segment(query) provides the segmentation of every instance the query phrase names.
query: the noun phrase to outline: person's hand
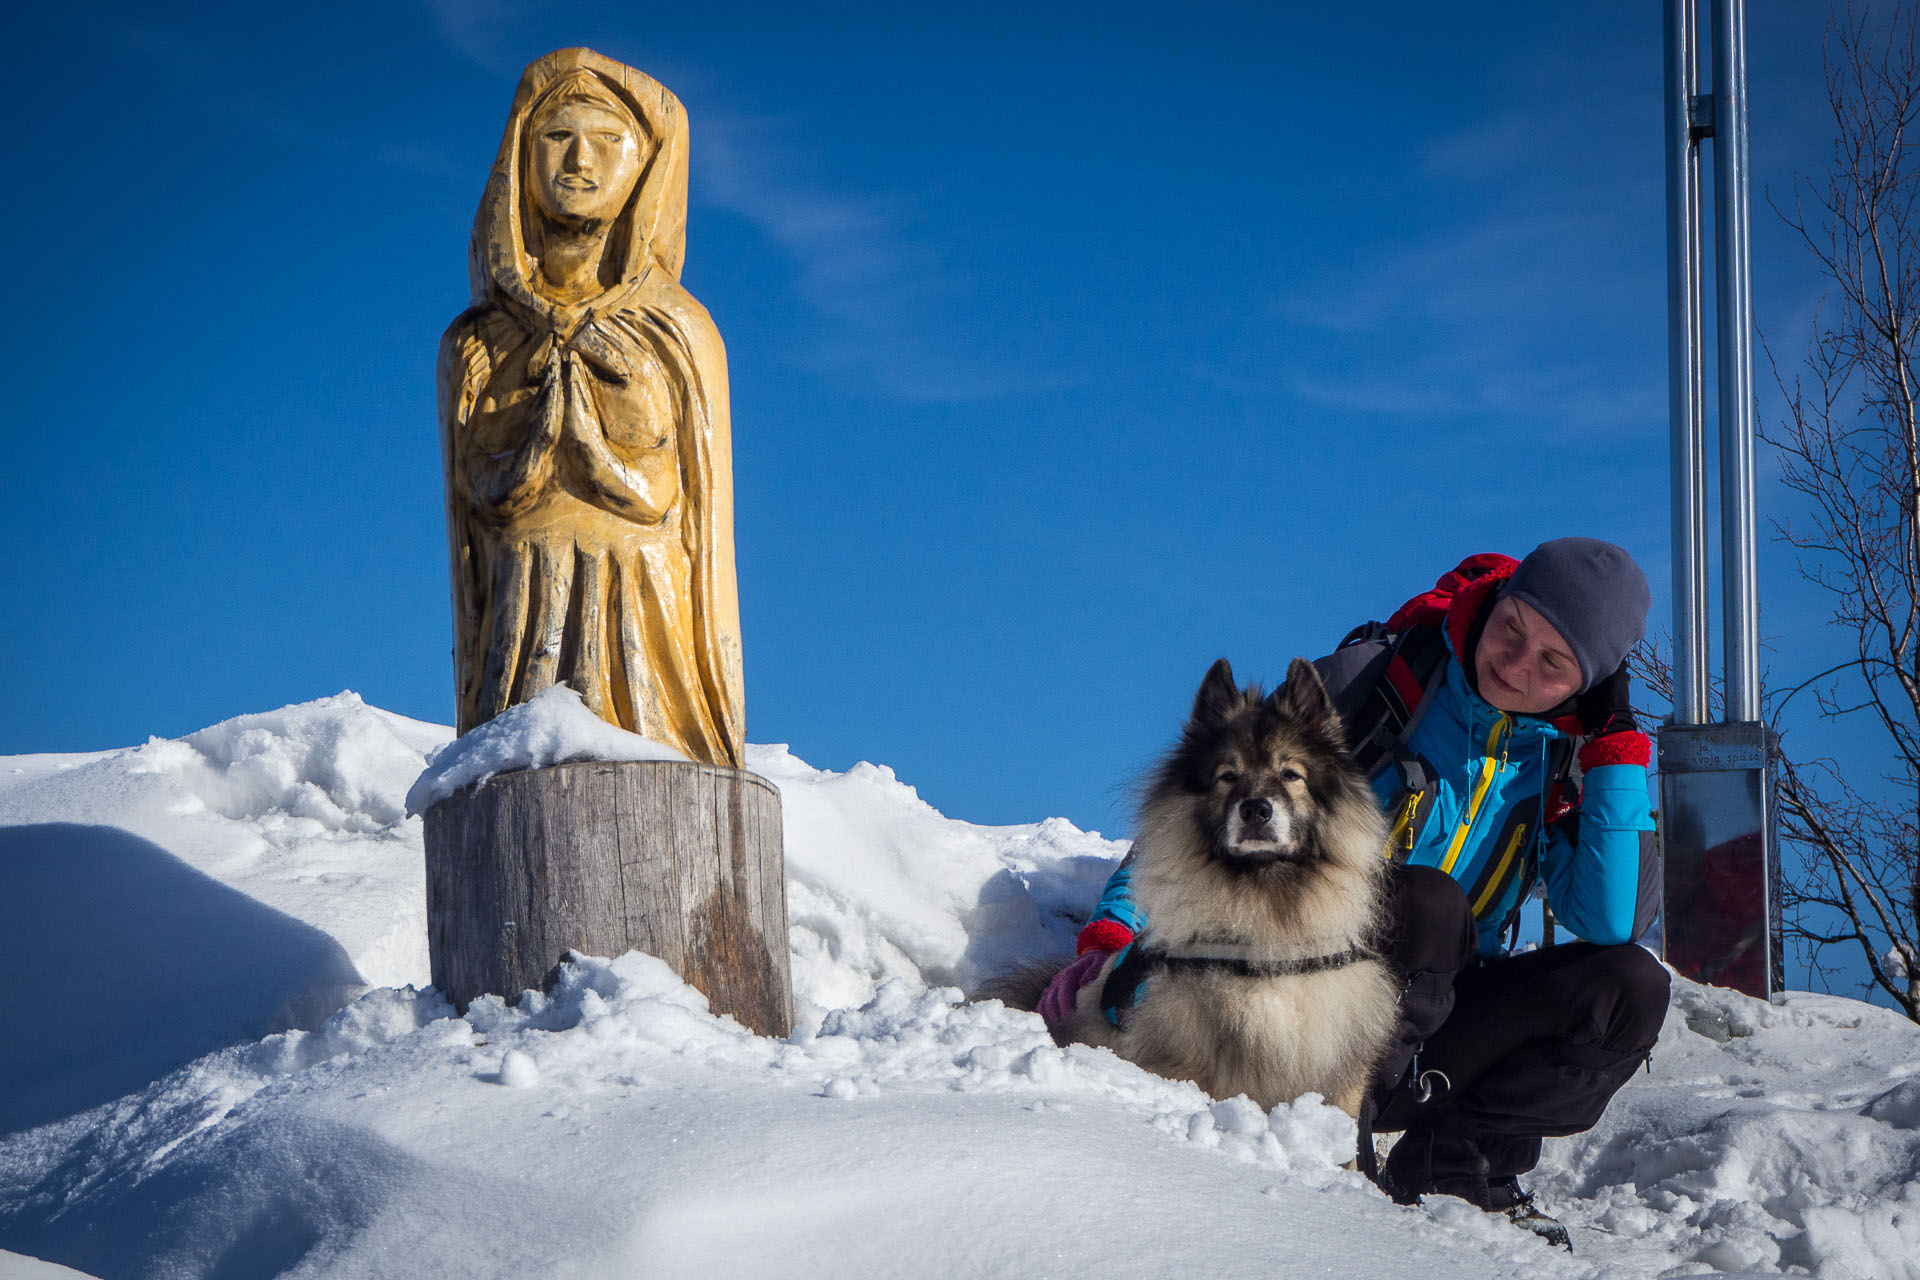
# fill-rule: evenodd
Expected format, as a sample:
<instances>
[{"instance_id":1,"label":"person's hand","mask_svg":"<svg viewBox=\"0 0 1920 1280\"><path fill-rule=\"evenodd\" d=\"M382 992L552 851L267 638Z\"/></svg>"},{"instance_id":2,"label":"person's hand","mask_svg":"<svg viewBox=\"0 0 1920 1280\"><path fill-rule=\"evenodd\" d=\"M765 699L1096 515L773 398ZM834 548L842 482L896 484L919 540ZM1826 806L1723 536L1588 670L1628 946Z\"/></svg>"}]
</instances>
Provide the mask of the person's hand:
<instances>
[{"instance_id":1,"label":"person's hand","mask_svg":"<svg viewBox=\"0 0 1920 1280\"><path fill-rule=\"evenodd\" d=\"M1618 670L1600 680L1579 696L1576 702L1576 711L1584 737L1598 737L1620 732L1633 732L1639 730L1631 710L1631 680L1624 663Z\"/></svg>"},{"instance_id":2,"label":"person's hand","mask_svg":"<svg viewBox=\"0 0 1920 1280\"><path fill-rule=\"evenodd\" d=\"M1576 703L1576 712L1587 741L1580 749L1579 758L1582 769L1589 770L1611 764L1635 764L1645 767L1651 762L1651 742L1638 728L1631 711L1631 680L1624 665L1580 695Z\"/></svg>"},{"instance_id":3,"label":"person's hand","mask_svg":"<svg viewBox=\"0 0 1920 1280\"><path fill-rule=\"evenodd\" d=\"M1107 951L1089 950L1059 971L1049 983L1037 1004L1036 1010L1050 1027L1063 1025L1072 1020L1079 990L1095 979L1110 956Z\"/></svg>"}]
</instances>

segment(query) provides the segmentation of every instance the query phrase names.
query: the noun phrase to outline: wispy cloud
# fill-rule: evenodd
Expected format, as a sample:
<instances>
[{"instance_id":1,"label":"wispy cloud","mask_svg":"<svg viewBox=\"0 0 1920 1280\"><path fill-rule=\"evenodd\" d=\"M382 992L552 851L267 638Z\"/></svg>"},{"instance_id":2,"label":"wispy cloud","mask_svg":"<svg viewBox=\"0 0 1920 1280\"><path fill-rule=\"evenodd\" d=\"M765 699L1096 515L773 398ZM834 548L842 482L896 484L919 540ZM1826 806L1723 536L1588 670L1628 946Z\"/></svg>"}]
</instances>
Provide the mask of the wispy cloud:
<instances>
[{"instance_id":1,"label":"wispy cloud","mask_svg":"<svg viewBox=\"0 0 1920 1280\"><path fill-rule=\"evenodd\" d=\"M914 237L908 228L925 221L911 196L833 190L809 173L810 156L796 140L802 125L792 119L710 111L694 120L694 184L696 198L745 218L795 264L798 299L820 319L808 348L795 357L818 370L854 373L885 394L913 401L965 401L991 398L1065 384L1063 376L1020 367L970 334L961 314L975 281L950 261L942 246Z\"/></svg>"},{"instance_id":2,"label":"wispy cloud","mask_svg":"<svg viewBox=\"0 0 1920 1280\"><path fill-rule=\"evenodd\" d=\"M116 18L112 23L101 22L93 29L107 51L137 60L182 92L189 91L261 138L357 164L373 163L382 167L436 179L464 180L472 176L446 151L434 148L416 138L405 138L369 148L361 137L346 130L336 118L301 106L287 95L263 90L260 68L233 69L231 54L176 27L157 25L157 21ZM440 0L449 8L459 8L455 0Z\"/></svg>"},{"instance_id":3,"label":"wispy cloud","mask_svg":"<svg viewBox=\"0 0 1920 1280\"><path fill-rule=\"evenodd\" d=\"M1661 348L1665 280L1656 199L1620 156L1578 158L1590 171L1548 162L1522 144L1539 122L1497 119L1432 143L1421 156L1420 173L1441 192L1427 224L1416 226L1397 250L1300 281L1277 302L1277 314L1303 338L1290 371L1293 392L1311 403L1375 415L1434 418L1467 415L1526 423L1548 437L1659 430L1665 417L1664 366L1647 367L1645 351ZM1501 193L1494 203L1472 198L1451 209L1443 193L1451 185ZM1618 323L1620 314L1644 316L1651 333Z\"/></svg>"},{"instance_id":4,"label":"wispy cloud","mask_svg":"<svg viewBox=\"0 0 1920 1280\"><path fill-rule=\"evenodd\" d=\"M867 391L908 401L937 402L988 399L1061 383L1057 376L1023 371L1004 351L988 351L965 324L963 303L975 284L937 244L910 231L929 224L911 194L846 190L818 177L814 152L803 140L810 125L801 119L724 106L728 93L695 68L646 66L690 105L693 200L743 217L793 264L797 298L816 320L800 347L784 356L812 370L856 378ZM532 0L421 0L449 49L496 75L515 78L538 5ZM391 163L434 164L434 158L408 152L384 158Z\"/></svg>"},{"instance_id":5,"label":"wispy cloud","mask_svg":"<svg viewBox=\"0 0 1920 1280\"><path fill-rule=\"evenodd\" d=\"M422 0L443 40L457 53L492 73L509 79L517 78L522 68L517 64L512 29L535 8L526 0Z\"/></svg>"},{"instance_id":6,"label":"wispy cloud","mask_svg":"<svg viewBox=\"0 0 1920 1280\"><path fill-rule=\"evenodd\" d=\"M1539 145L1538 127L1517 115L1489 121L1433 141L1424 150L1420 157L1420 171L1429 178L1473 182L1481 182L1508 176L1531 155Z\"/></svg>"},{"instance_id":7,"label":"wispy cloud","mask_svg":"<svg viewBox=\"0 0 1920 1280\"><path fill-rule=\"evenodd\" d=\"M1605 240L1616 229L1608 217L1510 209L1489 215L1478 224L1422 229L1412 241L1353 270L1308 281L1306 289L1280 299L1281 313L1293 323L1359 335L1405 329L1411 323L1491 327L1519 314L1550 305L1561 311L1590 309L1574 287L1579 282L1581 246Z\"/></svg>"}]
</instances>

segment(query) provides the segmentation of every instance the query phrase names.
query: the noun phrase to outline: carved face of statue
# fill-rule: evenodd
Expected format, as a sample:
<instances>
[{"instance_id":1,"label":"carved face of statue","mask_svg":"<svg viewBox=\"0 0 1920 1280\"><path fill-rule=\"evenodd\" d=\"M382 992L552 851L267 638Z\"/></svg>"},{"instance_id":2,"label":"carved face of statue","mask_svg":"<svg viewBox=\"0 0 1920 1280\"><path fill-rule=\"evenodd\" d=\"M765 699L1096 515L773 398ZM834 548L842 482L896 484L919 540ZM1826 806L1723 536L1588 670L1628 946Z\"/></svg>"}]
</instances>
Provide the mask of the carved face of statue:
<instances>
[{"instance_id":1,"label":"carved face of statue","mask_svg":"<svg viewBox=\"0 0 1920 1280\"><path fill-rule=\"evenodd\" d=\"M528 180L537 207L552 220L574 225L606 221L618 215L631 194L647 158L647 146L630 118L607 107L576 99L541 113L534 123Z\"/></svg>"}]
</instances>

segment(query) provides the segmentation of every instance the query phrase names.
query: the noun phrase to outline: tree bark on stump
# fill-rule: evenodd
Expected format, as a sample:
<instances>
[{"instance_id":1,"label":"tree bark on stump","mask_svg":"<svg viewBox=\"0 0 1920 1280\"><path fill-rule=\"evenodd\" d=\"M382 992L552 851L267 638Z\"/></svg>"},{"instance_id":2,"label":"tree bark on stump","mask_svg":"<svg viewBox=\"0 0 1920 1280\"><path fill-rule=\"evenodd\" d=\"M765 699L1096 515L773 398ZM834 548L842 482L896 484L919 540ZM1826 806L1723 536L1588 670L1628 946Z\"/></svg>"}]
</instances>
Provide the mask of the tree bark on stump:
<instances>
[{"instance_id":1,"label":"tree bark on stump","mask_svg":"<svg viewBox=\"0 0 1920 1280\"><path fill-rule=\"evenodd\" d=\"M690 762L577 762L505 774L440 801L424 813L431 981L462 1011L483 992L515 999L524 989L542 986L567 950L612 957L636 948L656 956L708 997L711 1007L766 1035L786 1036L792 1021L779 792L768 780L742 771Z\"/></svg>"}]
</instances>

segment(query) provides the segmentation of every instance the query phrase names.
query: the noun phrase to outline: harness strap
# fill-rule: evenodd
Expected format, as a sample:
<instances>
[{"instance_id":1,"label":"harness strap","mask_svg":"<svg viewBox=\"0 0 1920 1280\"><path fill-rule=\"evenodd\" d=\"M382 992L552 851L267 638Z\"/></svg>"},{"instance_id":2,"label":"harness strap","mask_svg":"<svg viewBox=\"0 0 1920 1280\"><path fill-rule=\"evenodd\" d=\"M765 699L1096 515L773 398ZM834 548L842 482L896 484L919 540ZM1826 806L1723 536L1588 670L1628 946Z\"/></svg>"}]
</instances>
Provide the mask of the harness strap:
<instances>
[{"instance_id":1,"label":"harness strap","mask_svg":"<svg viewBox=\"0 0 1920 1280\"><path fill-rule=\"evenodd\" d=\"M1334 970L1377 957L1370 949L1357 945L1342 951L1294 960L1252 961L1240 956L1199 953L1176 953L1135 945L1114 968L1103 985L1101 1004L1110 1021L1118 1021L1118 1011L1136 1003L1139 989L1153 971L1214 969L1254 978L1307 975Z\"/></svg>"}]
</instances>

